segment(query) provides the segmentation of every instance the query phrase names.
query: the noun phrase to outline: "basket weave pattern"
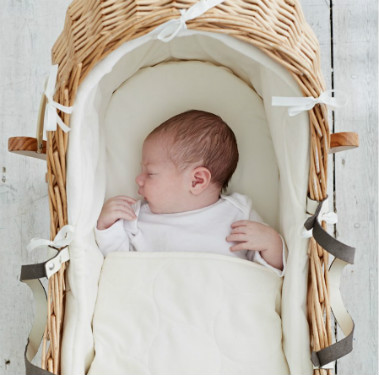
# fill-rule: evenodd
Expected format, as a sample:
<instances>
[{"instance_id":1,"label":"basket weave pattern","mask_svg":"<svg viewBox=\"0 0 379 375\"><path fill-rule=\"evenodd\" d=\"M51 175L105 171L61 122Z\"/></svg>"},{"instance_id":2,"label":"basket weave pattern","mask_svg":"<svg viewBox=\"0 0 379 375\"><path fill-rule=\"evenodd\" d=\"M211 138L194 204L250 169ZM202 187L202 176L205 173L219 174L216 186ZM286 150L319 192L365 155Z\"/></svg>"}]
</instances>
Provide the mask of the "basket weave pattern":
<instances>
[{"instance_id":1,"label":"basket weave pattern","mask_svg":"<svg viewBox=\"0 0 379 375\"><path fill-rule=\"evenodd\" d=\"M94 65L125 42L142 36L171 19L180 17L180 10L188 8L198 1L144 0L74 0L68 9L64 29L53 47L52 58L54 64L59 64L59 68L55 100L66 106L73 105L78 87ZM287 69L299 85L304 95L318 97L325 89L320 67L318 42L313 32L305 21L299 2L295 0L229 0L211 9L201 16L186 23L189 29L228 34L257 47ZM328 255L312 238L309 247L309 271L308 312L312 350L318 350L332 344L327 268L328 264ZM51 217L51 239L67 223L66 170L67 135L59 128L54 132L48 132L47 166L48 170L49 202ZM316 105L309 113L311 141L310 165L308 191L310 199L323 200L327 194L327 160L330 138L326 109L324 105ZM60 354L61 332L64 314L64 268L49 280L49 316L44 338L42 366L52 372L60 373ZM70 115L60 113L66 125L70 123ZM327 374L326 370L315 370L315 374Z\"/></svg>"}]
</instances>

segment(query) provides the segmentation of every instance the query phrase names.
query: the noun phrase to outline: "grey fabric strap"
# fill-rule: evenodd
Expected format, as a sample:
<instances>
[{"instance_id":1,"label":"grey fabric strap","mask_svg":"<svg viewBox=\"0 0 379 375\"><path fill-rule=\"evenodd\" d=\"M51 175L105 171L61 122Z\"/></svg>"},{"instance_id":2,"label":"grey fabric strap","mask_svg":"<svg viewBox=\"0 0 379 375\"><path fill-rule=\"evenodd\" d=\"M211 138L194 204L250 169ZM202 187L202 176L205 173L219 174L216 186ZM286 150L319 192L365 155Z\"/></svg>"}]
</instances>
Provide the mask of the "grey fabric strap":
<instances>
[{"instance_id":1,"label":"grey fabric strap","mask_svg":"<svg viewBox=\"0 0 379 375\"><path fill-rule=\"evenodd\" d=\"M320 212L322 207L323 201L321 201L318 206L314 215L307 219L304 226L307 230L313 229L313 236L316 241L319 245L337 258L341 259L348 263L353 264L354 262L355 248L349 246L344 244L337 240L324 230L318 220L318 216Z\"/></svg>"},{"instance_id":2,"label":"grey fabric strap","mask_svg":"<svg viewBox=\"0 0 379 375\"><path fill-rule=\"evenodd\" d=\"M336 320L346 337L335 343L319 351L311 353L311 359L314 366L320 368L346 355L352 351L353 347L353 341L354 323L344 306L340 292L340 281L343 268L349 263L354 263L355 248L346 245L338 241L326 232L322 227L318 219L324 201L320 201L313 215L306 221L304 225L307 230L313 229L313 236L316 242L335 257L329 269L330 295L330 304Z\"/></svg>"},{"instance_id":3,"label":"grey fabric strap","mask_svg":"<svg viewBox=\"0 0 379 375\"><path fill-rule=\"evenodd\" d=\"M22 266L20 280L28 285L32 290L35 303L35 318L32 329L29 335L28 342L26 346L24 356L26 375L46 375L53 374L32 364L31 362L37 353L42 339L47 319L47 297L45 289L39 279L41 277L46 276L44 264L39 264Z\"/></svg>"},{"instance_id":4,"label":"grey fabric strap","mask_svg":"<svg viewBox=\"0 0 379 375\"><path fill-rule=\"evenodd\" d=\"M26 360L25 362L26 370L26 375L54 375L54 374L48 371L34 365L30 362Z\"/></svg>"},{"instance_id":5,"label":"grey fabric strap","mask_svg":"<svg viewBox=\"0 0 379 375\"><path fill-rule=\"evenodd\" d=\"M22 265L21 270L20 281L26 282L26 280L41 279L39 278L47 277L46 275L46 271L45 266L46 262L42 263L41 263L29 265Z\"/></svg>"},{"instance_id":6,"label":"grey fabric strap","mask_svg":"<svg viewBox=\"0 0 379 375\"><path fill-rule=\"evenodd\" d=\"M353 349L353 336L354 328L349 335L336 343L317 352L312 352L311 357L312 362L314 366L320 368L327 364L332 362L350 353Z\"/></svg>"},{"instance_id":7,"label":"grey fabric strap","mask_svg":"<svg viewBox=\"0 0 379 375\"><path fill-rule=\"evenodd\" d=\"M24 355L26 375L53 375L52 373L32 364L33 359L37 353L41 343L46 325L47 321L47 297L45 289L39 279L50 276L47 271L48 267L47 266L53 262L55 264L60 262L60 253L58 252L56 256L50 259L45 262L31 265L22 265L21 270L20 281L26 283L32 290L35 303L35 319L29 336Z\"/></svg>"},{"instance_id":8,"label":"grey fabric strap","mask_svg":"<svg viewBox=\"0 0 379 375\"><path fill-rule=\"evenodd\" d=\"M346 355L353 350L353 345L354 323L344 306L339 289L340 285L340 279L343 269L347 263L341 260L336 258L332 263L329 270L330 294L330 302L333 313L337 322L341 328L345 336L346 337L332 345L317 352L312 352L311 359L315 367L321 367Z\"/></svg>"}]
</instances>

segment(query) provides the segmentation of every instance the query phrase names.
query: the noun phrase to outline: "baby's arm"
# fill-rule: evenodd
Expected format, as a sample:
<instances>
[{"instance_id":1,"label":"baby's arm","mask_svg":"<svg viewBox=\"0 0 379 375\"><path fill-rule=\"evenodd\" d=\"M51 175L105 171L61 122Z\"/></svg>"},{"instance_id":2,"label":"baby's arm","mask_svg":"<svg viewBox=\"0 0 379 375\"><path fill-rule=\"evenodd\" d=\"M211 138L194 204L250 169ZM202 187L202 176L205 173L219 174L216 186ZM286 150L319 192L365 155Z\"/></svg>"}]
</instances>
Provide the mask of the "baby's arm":
<instances>
[{"instance_id":1,"label":"baby's arm","mask_svg":"<svg viewBox=\"0 0 379 375\"><path fill-rule=\"evenodd\" d=\"M282 270L283 268L283 243L279 234L272 228L264 224L258 222L246 220L242 220L233 223L231 234L225 239L229 242L236 242L236 244L231 247L231 251L236 251L249 250L260 251L261 256L268 264L277 269Z\"/></svg>"},{"instance_id":2,"label":"baby's arm","mask_svg":"<svg viewBox=\"0 0 379 375\"><path fill-rule=\"evenodd\" d=\"M137 202L133 199L125 196L118 196L110 199L105 203L100 214L95 231L96 240L100 250L105 257L110 252L129 249L129 239L127 234L124 229L123 223L120 219L131 221L137 218L131 205Z\"/></svg>"}]
</instances>

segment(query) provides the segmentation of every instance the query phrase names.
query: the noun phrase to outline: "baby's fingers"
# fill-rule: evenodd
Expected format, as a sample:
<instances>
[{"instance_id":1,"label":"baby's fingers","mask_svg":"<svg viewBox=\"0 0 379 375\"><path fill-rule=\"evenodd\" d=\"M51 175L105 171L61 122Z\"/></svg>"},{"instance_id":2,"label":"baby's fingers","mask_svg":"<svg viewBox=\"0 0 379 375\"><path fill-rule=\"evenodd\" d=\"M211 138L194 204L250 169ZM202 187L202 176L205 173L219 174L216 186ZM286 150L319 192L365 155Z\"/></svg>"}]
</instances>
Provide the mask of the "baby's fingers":
<instances>
[{"instance_id":1,"label":"baby's fingers","mask_svg":"<svg viewBox=\"0 0 379 375\"><path fill-rule=\"evenodd\" d=\"M232 229L233 228L240 227L245 227L251 223L251 221L245 220L239 220L241 221L237 221L231 224Z\"/></svg>"},{"instance_id":2,"label":"baby's fingers","mask_svg":"<svg viewBox=\"0 0 379 375\"><path fill-rule=\"evenodd\" d=\"M136 219L136 215L133 209L129 206L119 206L117 209L117 211L125 214L132 218L133 220Z\"/></svg>"},{"instance_id":3,"label":"baby's fingers","mask_svg":"<svg viewBox=\"0 0 379 375\"><path fill-rule=\"evenodd\" d=\"M246 234L246 227L242 227L238 226L239 227L236 227L231 230L231 234Z\"/></svg>"},{"instance_id":4,"label":"baby's fingers","mask_svg":"<svg viewBox=\"0 0 379 375\"><path fill-rule=\"evenodd\" d=\"M132 211L121 210L117 210L115 213L118 219L122 219L126 220L131 221L136 219L136 216L134 212Z\"/></svg>"},{"instance_id":5,"label":"baby's fingers","mask_svg":"<svg viewBox=\"0 0 379 375\"><path fill-rule=\"evenodd\" d=\"M232 252L239 251L247 250L247 246L245 242L243 242L238 244L237 244L230 247L230 249Z\"/></svg>"},{"instance_id":6,"label":"baby's fingers","mask_svg":"<svg viewBox=\"0 0 379 375\"><path fill-rule=\"evenodd\" d=\"M115 200L119 201L123 201L126 202L130 204L135 204L137 202L134 198L126 196L120 195L122 196L117 196L116 195Z\"/></svg>"},{"instance_id":7,"label":"baby's fingers","mask_svg":"<svg viewBox=\"0 0 379 375\"><path fill-rule=\"evenodd\" d=\"M226 240L229 242L236 242L247 241L247 236L245 234L239 233L232 233L226 237Z\"/></svg>"}]
</instances>

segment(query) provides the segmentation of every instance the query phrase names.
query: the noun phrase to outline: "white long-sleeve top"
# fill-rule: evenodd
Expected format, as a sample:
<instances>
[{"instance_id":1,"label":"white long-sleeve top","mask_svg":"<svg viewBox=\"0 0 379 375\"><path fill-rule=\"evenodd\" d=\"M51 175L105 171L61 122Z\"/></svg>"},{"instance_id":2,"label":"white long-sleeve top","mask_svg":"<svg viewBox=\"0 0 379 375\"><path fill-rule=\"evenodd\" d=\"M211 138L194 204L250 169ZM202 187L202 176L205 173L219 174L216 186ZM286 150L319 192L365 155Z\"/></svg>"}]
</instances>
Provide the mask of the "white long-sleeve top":
<instances>
[{"instance_id":1,"label":"white long-sleeve top","mask_svg":"<svg viewBox=\"0 0 379 375\"><path fill-rule=\"evenodd\" d=\"M169 214L155 214L150 211L148 204L144 201L139 201L133 206L137 219L132 221L118 220L110 227L104 230L95 229L96 242L104 256L113 251L147 251L152 252L156 251L173 252L205 252L237 257L250 260L263 265L275 271L278 275L282 276L284 272L269 265L261 256L259 252L250 250L234 252L230 251L231 243L227 242L226 237L231 233L231 224L236 221L247 220L263 222L258 213L253 209L251 200L245 195L234 193L228 196L222 195L217 202L207 207L191 211ZM283 264L285 264L284 248L283 244Z\"/></svg>"}]
</instances>

